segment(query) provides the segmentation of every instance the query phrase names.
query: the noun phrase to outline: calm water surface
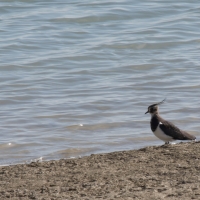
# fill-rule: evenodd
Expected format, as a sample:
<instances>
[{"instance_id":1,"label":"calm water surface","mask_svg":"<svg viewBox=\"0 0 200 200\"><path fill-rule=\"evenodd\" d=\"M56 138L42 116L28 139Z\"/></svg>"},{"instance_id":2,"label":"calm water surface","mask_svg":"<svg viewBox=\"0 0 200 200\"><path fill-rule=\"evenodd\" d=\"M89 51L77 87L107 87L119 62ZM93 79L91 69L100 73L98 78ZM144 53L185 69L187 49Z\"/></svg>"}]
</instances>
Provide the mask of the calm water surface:
<instances>
[{"instance_id":1,"label":"calm water surface","mask_svg":"<svg viewBox=\"0 0 200 200\"><path fill-rule=\"evenodd\" d=\"M167 97L166 103L161 106L160 111L162 116L199 138L200 134L200 34L200 1L194 1L148 1L130 0L116 1L111 0L101 1L73 1L56 0L52 1L5 0L0 2L0 106L0 152L0 164L24 163L43 157L44 160L83 156L95 153L134 149L150 145L159 145L164 144L152 134L149 126L150 116L144 114L149 105L160 101Z\"/></svg>"}]
</instances>

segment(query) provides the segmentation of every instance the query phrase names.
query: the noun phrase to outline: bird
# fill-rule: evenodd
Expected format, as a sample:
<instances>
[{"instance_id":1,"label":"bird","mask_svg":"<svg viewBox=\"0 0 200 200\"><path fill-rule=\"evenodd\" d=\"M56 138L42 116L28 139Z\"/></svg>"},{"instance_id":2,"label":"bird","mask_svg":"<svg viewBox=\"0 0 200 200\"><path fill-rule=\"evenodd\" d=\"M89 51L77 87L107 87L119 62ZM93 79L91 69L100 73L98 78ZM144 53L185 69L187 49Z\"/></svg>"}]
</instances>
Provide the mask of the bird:
<instances>
[{"instance_id":1,"label":"bird","mask_svg":"<svg viewBox=\"0 0 200 200\"><path fill-rule=\"evenodd\" d=\"M150 105L148 108L147 112L144 114L150 113L151 115L150 126L152 131L156 137L165 142L165 144L169 144L171 142L175 140L192 140L196 141L196 137L190 134L185 131L181 130L176 126L172 123L162 118L159 113L159 107L157 107L163 103L164 103L165 99L164 100L158 103Z\"/></svg>"}]
</instances>

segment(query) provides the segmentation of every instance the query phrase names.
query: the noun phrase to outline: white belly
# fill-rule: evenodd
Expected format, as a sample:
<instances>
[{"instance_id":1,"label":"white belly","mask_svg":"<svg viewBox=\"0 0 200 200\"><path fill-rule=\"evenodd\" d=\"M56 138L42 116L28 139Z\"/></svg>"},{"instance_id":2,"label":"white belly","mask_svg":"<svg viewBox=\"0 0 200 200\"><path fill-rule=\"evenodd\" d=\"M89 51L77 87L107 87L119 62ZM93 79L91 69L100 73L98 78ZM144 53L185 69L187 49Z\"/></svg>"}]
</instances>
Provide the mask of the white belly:
<instances>
[{"instance_id":1,"label":"white belly","mask_svg":"<svg viewBox=\"0 0 200 200\"><path fill-rule=\"evenodd\" d=\"M156 130L153 132L155 136L164 141L164 142L168 142L173 141L175 140L171 137L165 134L164 133L160 128L159 125Z\"/></svg>"}]
</instances>

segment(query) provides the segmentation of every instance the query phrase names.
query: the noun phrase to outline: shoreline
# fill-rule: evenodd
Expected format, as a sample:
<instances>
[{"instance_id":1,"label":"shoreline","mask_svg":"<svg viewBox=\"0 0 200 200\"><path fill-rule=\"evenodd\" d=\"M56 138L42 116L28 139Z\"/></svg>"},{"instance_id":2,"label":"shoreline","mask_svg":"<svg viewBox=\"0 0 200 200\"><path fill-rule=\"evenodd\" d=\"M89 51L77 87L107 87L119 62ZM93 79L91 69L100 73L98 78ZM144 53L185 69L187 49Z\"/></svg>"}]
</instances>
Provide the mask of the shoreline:
<instances>
[{"instance_id":1,"label":"shoreline","mask_svg":"<svg viewBox=\"0 0 200 200\"><path fill-rule=\"evenodd\" d=\"M11 199L15 200L20 199L36 199L40 200L49 199L111 199L187 199L200 199L200 142L189 142L187 143L181 143L159 146L151 146L136 150L122 151L99 154L94 154L80 158L55 160L39 162L33 162L29 164L21 164L6 166L0 166L0 199Z\"/></svg>"}]
</instances>

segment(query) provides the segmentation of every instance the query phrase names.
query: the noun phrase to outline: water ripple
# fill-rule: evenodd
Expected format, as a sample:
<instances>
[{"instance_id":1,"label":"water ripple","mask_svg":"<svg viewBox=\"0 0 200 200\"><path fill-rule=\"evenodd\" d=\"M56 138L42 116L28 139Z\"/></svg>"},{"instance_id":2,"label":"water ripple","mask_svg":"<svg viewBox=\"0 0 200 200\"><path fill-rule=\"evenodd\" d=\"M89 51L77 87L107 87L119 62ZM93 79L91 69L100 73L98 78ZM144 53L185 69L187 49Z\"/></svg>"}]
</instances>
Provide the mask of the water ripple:
<instances>
[{"instance_id":1,"label":"water ripple","mask_svg":"<svg viewBox=\"0 0 200 200\"><path fill-rule=\"evenodd\" d=\"M120 1L70 1L66 2L62 0L50 1L33 1L24 0L18 1L10 0L0 2L0 20L2 21L0 42L1 68L0 79L1 83L0 87L1 95L0 102L1 136L0 148L2 152L0 164L5 164L30 161L42 157L46 159L56 159L74 156L80 156L95 153L138 148L149 145L162 144L151 132L149 126L150 117L143 114L148 106L167 97L167 101L160 109L163 117L172 121L179 126L198 137L200 113L199 106L200 73L199 62L200 3L184 1L179 2L137 1L133 2L128 0Z\"/></svg>"}]
</instances>

